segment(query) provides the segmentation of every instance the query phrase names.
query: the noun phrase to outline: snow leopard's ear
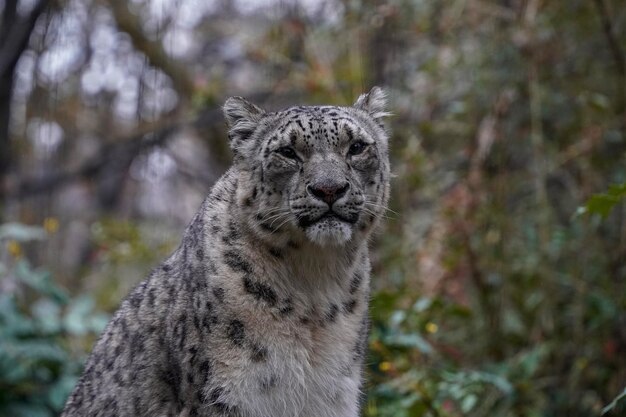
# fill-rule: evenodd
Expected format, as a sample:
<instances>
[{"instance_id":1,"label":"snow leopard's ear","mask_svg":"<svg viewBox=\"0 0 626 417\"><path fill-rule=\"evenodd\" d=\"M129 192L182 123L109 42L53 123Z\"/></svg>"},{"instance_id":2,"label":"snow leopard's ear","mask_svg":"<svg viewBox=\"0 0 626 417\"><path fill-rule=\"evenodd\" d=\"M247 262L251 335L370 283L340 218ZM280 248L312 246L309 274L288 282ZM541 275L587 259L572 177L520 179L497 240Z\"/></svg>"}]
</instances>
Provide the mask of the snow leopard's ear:
<instances>
[{"instance_id":1,"label":"snow leopard's ear","mask_svg":"<svg viewBox=\"0 0 626 417\"><path fill-rule=\"evenodd\" d=\"M378 122L382 122L382 118L392 115L386 110L387 104L386 92L379 87L375 86L367 94L361 94L354 104L355 108L362 110L368 113L372 118Z\"/></svg>"},{"instance_id":2,"label":"snow leopard's ear","mask_svg":"<svg viewBox=\"0 0 626 417\"><path fill-rule=\"evenodd\" d=\"M228 134L230 145L234 153L237 154L239 149L254 132L259 122L265 113L262 109L241 97L230 97L225 102L223 106L223 112L229 128Z\"/></svg>"}]
</instances>

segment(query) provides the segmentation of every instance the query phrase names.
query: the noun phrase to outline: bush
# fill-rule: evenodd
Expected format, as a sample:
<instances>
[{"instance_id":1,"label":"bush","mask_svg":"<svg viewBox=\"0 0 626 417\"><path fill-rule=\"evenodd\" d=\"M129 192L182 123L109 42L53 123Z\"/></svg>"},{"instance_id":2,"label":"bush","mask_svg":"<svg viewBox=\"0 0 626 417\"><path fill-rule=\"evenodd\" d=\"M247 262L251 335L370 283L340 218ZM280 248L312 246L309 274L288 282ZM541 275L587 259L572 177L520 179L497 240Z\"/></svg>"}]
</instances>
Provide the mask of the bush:
<instances>
[{"instance_id":1,"label":"bush","mask_svg":"<svg viewBox=\"0 0 626 417\"><path fill-rule=\"evenodd\" d=\"M8 250L0 264L0 280L2 287L0 294L0 415L16 417L44 417L57 415L61 411L66 399L81 373L86 350L90 348L95 336L102 331L108 319L106 315L95 312L93 299L86 296L72 298L54 282L50 274L45 271L33 268L23 256L23 246L31 241L44 239L46 233L41 229L15 224L7 224L0 227L0 240ZM77 349L69 344L69 339L76 340L77 336L84 339L84 348Z\"/></svg>"}]
</instances>

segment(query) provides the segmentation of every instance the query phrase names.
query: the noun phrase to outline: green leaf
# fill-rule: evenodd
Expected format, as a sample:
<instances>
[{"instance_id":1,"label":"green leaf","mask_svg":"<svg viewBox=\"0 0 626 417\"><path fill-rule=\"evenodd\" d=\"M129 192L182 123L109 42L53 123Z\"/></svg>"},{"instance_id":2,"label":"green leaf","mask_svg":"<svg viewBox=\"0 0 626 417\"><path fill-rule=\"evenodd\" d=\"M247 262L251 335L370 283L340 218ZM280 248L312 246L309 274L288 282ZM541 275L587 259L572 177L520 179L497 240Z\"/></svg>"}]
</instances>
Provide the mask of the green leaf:
<instances>
[{"instance_id":1,"label":"green leaf","mask_svg":"<svg viewBox=\"0 0 626 417\"><path fill-rule=\"evenodd\" d=\"M20 260L16 266L15 271L18 278L33 289L43 294L51 297L56 301L60 303L66 303L68 299L68 295L63 289L56 285L47 271L33 270L30 266L28 262L24 260Z\"/></svg>"},{"instance_id":2,"label":"green leaf","mask_svg":"<svg viewBox=\"0 0 626 417\"><path fill-rule=\"evenodd\" d=\"M7 355L15 360L36 361L43 360L63 363L67 358L67 353L60 347L51 343L47 340L33 340L11 341L2 344L2 349Z\"/></svg>"},{"instance_id":3,"label":"green leaf","mask_svg":"<svg viewBox=\"0 0 626 417\"><path fill-rule=\"evenodd\" d=\"M620 198L606 194L598 194L593 196L587 201L586 208L586 212L594 214L598 214L605 218L607 217L615 205L619 203Z\"/></svg>"},{"instance_id":4,"label":"green leaf","mask_svg":"<svg viewBox=\"0 0 626 417\"><path fill-rule=\"evenodd\" d=\"M473 394L468 394L470 395L465 396L461 402L460 406L461 410L465 413L469 413L474 408L478 401L478 397L477 396Z\"/></svg>"},{"instance_id":5,"label":"green leaf","mask_svg":"<svg viewBox=\"0 0 626 417\"><path fill-rule=\"evenodd\" d=\"M31 310L33 318L35 319L40 329L45 333L49 334L59 332L61 327L60 318L60 312L61 308L59 304L49 299L45 298L37 301L32 305Z\"/></svg>"},{"instance_id":6,"label":"green leaf","mask_svg":"<svg viewBox=\"0 0 626 417\"><path fill-rule=\"evenodd\" d=\"M596 194L589 199L584 207L578 209L578 214L587 213L598 214L604 218L606 218L614 207L616 205L623 199L626 197L626 183L621 184L615 184L611 185L606 193Z\"/></svg>"},{"instance_id":7,"label":"green leaf","mask_svg":"<svg viewBox=\"0 0 626 417\"><path fill-rule=\"evenodd\" d=\"M414 311L420 313L425 311L430 308L433 303L432 299L430 298L425 297L421 297L414 303L413 308Z\"/></svg>"},{"instance_id":8,"label":"green leaf","mask_svg":"<svg viewBox=\"0 0 626 417\"><path fill-rule=\"evenodd\" d=\"M63 323L69 333L77 335L83 335L87 333L91 330L91 319L90 317L93 311L95 304L94 300L90 297L86 296L81 296L74 300L70 306L67 313L64 318Z\"/></svg>"},{"instance_id":9,"label":"green leaf","mask_svg":"<svg viewBox=\"0 0 626 417\"><path fill-rule=\"evenodd\" d=\"M392 334L384 337L384 343L390 346L396 347L407 348L415 348L426 355L430 355L434 353L434 351L430 344L422 337L416 333L412 333L410 334Z\"/></svg>"},{"instance_id":10,"label":"green leaf","mask_svg":"<svg viewBox=\"0 0 626 417\"><path fill-rule=\"evenodd\" d=\"M63 375L51 388L48 392L48 401L53 408L58 411L61 411L68 397L78 380L78 377L73 375Z\"/></svg>"}]
</instances>

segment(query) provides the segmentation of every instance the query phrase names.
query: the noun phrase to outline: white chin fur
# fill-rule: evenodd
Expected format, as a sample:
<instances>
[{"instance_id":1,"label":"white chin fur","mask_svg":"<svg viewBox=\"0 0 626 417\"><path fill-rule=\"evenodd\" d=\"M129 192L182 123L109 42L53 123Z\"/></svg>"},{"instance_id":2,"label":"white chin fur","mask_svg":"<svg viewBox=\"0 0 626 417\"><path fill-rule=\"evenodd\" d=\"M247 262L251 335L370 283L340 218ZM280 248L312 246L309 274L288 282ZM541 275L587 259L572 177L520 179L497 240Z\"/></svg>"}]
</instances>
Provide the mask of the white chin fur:
<instances>
[{"instance_id":1,"label":"white chin fur","mask_svg":"<svg viewBox=\"0 0 626 417\"><path fill-rule=\"evenodd\" d=\"M348 223L335 219L322 219L322 220L310 226L306 230L306 236L312 242L321 246L340 246L349 241L352 236L352 227Z\"/></svg>"}]
</instances>

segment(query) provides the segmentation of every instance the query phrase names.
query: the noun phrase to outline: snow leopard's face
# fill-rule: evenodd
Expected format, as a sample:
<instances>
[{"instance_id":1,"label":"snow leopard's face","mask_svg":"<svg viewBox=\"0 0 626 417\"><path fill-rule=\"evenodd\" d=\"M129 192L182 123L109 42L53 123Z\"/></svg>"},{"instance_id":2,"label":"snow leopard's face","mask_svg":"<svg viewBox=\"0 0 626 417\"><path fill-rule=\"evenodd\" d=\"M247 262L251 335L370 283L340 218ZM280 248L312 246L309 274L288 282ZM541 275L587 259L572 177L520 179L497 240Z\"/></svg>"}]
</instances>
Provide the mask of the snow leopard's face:
<instances>
[{"instance_id":1,"label":"snow leopard's face","mask_svg":"<svg viewBox=\"0 0 626 417\"><path fill-rule=\"evenodd\" d=\"M321 246L342 245L358 235L369 233L385 210L389 189L389 165L386 133L379 121L384 115L384 94L376 88L361 97L354 107L293 107L276 113L266 113L241 98L230 98L223 107L231 125L230 138L235 155L235 164L245 173L239 199L244 210L250 216L249 223L260 234L275 238L290 236L296 241L302 237Z\"/></svg>"}]
</instances>

